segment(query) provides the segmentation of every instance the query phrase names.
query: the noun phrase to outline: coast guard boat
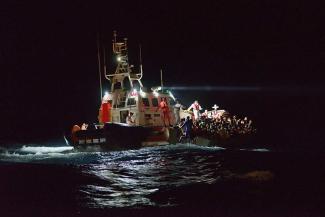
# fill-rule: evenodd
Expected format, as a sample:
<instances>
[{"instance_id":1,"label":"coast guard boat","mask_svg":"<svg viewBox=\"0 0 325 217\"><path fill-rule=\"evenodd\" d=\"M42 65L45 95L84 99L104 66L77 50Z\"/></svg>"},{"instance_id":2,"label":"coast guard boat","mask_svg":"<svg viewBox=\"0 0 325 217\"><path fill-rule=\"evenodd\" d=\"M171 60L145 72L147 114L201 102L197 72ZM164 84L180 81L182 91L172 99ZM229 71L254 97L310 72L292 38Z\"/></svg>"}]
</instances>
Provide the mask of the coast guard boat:
<instances>
[{"instance_id":1,"label":"coast guard boat","mask_svg":"<svg viewBox=\"0 0 325 217\"><path fill-rule=\"evenodd\" d=\"M112 51L117 63L115 72L106 72L106 66L104 66L104 74L106 79L110 82L111 86L110 92L106 92L102 98L102 102L98 114L98 123L91 126L85 124L81 127L77 125L73 126L69 140L72 145L76 147L81 147L98 146L108 149L122 149L139 148L147 146L154 146L166 144L176 143L178 138L179 128L175 127L176 123L173 107L175 98L171 92L160 87L156 87L149 89L144 87L141 80L143 76L141 57L141 48L140 51L140 66L138 71L134 70L134 66L129 64L128 56L127 39L122 41L118 41L116 32L114 31L112 47ZM160 108L160 104L163 100L167 105L167 113ZM181 110L180 116L184 117L189 115L187 111ZM165 117L167 114L169 117L169 121Z\"/></svg>"}]
</instances>

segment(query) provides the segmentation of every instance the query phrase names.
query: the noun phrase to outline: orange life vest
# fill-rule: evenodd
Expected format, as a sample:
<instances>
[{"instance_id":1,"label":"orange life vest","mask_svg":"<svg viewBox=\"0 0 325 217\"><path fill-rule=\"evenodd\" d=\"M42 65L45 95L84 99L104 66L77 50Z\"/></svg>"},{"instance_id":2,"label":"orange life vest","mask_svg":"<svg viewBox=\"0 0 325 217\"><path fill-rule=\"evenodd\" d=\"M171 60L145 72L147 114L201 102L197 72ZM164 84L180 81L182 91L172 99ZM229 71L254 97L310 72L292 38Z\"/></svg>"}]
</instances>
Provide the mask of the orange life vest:
<instances>
[{"instance_id":1,"label":"orange life vest","mask_svg":"<svg viewBox=\"0 0 325 217\"><path fill-rule=\"evenodd\" d=\"M167 103L165 101L161 101L160 104L160 108L161 108L163 112L168 112L169 109Z\"/></svg>"}]
</instances>

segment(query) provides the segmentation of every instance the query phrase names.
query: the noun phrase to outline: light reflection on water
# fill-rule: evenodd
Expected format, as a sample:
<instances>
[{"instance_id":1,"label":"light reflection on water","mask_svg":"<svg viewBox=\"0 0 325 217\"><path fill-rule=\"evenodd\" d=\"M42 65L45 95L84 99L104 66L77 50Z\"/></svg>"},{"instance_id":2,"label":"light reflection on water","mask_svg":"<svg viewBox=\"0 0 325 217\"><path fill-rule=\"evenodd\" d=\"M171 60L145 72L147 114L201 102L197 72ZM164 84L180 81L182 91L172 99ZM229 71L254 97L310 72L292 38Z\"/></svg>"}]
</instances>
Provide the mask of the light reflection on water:
<instances>
[{"instance_id":1,"label":"light reflection on water","mask_svg":"<svg viewBox=\"0 0 325 217\"><path fill-rule=\"evenodd\" d=\"M173 195L164 192L176 191L185 187L199 185L205 185L210 186L215 185L224 180L236 175L230 169L229 165L224 164L230 160L225 155L225 149L217 147L204 147L188 144L178 144L165 146L145 148L137 150L133 150L109 152L82 152L71 147L67 146L50 146L38 145L24 146L17 148L5 148L0 151L0 162L21 163L35 163L45 165L60 165L64 167L67 165L80 173L80 180L86 180L81 182L76 189L81 206L92 208L131 207L164 206L174 206L178 205ZM164 195L163 200L157 199L157 195ZM262 150L257 149L250 151L258 152ZM268 150L262 149L263 153Z\"/></svg>"},{"instance_id":2,"label":"light reflection on water","mask_svg":"<svg viewBox=\"0 0 325 217\"><path fill-rule=\"evenodd\" d=\"M82 186L81 191L87 199L88 206L93 207L115 207L138 206L157 206L174 205L167 200L169 204L158 204L151 199L151 195L159 190L176 188L182 186L194 184L198 183L211 184L215 183L220 177L221 159L216 161L215 156L217 149L203 149L198 147L186 145L178 145L178 146L159 148L150 148L132 151L105 153L101 153L98 160L98 163L89 165L83 167L83 172L88 175L95 176L100 182Z\"/></svg>"}]
</instances>

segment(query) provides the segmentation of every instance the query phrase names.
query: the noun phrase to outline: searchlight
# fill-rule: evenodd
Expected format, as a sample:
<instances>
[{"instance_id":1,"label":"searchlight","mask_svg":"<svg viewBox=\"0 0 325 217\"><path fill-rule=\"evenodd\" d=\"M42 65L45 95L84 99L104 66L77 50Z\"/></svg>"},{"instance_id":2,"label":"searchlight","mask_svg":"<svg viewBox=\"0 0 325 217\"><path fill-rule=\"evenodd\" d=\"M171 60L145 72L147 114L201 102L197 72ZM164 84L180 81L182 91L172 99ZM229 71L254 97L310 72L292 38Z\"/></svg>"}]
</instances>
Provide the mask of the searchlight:
<instances>
[{"instance_id":1,"label":"searchlight","mask_svg":"<svg viewBox=\"0 0 325 217\"><path fill-rule=\"evenodd\" d=\"M161 86L157 86L159 87L153 87L150 89L154 92L157 92L161 90L162 90Z\"/></svg>"},{"instance_id":2,"label":"searchlight","mask_svg":"<svg viewBox=\"0 0 325 217\"><path fill-rule=\"evenodd\" d=\"M169 95L175 102L175 98L171 91L169 91Z\"/></svg>"},{"instance_id":3,"label":"searchlight","mask_svg":"<svg viewBox=\"0 0 325 217\"><path fill-rule=\"evenodd\" d=\"M105 91L104 95L102 100L105 102L106 102L110 100L112 100L112 96L110 95L108 91Z\"/></svg>"}]
</instances>

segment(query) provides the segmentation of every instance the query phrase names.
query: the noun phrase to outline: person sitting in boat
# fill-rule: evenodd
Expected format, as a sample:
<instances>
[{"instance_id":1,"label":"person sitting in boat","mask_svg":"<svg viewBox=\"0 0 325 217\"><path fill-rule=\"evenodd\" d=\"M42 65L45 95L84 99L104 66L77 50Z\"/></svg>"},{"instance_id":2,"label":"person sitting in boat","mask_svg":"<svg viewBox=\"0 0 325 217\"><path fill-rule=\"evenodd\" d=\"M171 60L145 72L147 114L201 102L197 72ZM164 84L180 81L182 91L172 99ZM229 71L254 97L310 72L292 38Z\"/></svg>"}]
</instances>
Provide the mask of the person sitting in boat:
<instances>
[{"instance_id":1,"label":"person sitting in boat","mask_svg":"<svg viewBox=\"0 0 325 217\"><path fill-rule=\"evenodd\" d=\"M131 126L135 125L135 117L133 112L129 112L129 113L126 119L126 123L129 125L133 125Z\"/></svg>"},{"instance_id":2,"label":"person sitting in boat","mask_svg":"<svg viewBox=\"0 0 325 217\"><path fill-rule=\"evenodd\" d=\"M73 142L77 142L78 140L78 139L75 133L81 130L81 129L78 125L74 125L71 131L71 138Z\"/></svg>"},{"instance_id":3,"label":"person sitting in boat","mask_svg":"<svg viewBox=\"0 0 325 217\"><path fill-rule=\"evenodd\" d=\"M208 110L206 109L201 115L204 119L208 118L209 114Z\"/></svg>"},{"instance_id":4,"label":"person sitting in boat","mask_svg":"<svg viewBox=\"0 0 325 217\"><path fill-rule=\"evenodd\" d=\"M191 111L189 110L193 109L194 116L194 120L196 121L199 120L200 116L200 110L202 110L202 108L196 99L193 104L186 110Z\"/></svg>"},{"instance_id":5,"label":"person sitting in boat","mask_svg":"<svg viewBox=\"0 0 325 217\"><path fill-rule=\"evenodd\" d=\"M83 123L81 127L81 130L87 130L88 126L88 124L84 123Z\"/></svg>"},{"instance_id":6,"label":"person sitting in boat","mask_svg":"<svg viewBox=\"0 0 325 217\"><path fill-rule=\"evenodd\" d=\"M158 111L160 109L162 112L163 113L162 118L165 127L167 126L166 124L166 120L168 120L168 126L171 126L169 111L169 108L166 98L161 98L161 103L160 101L159 106L157 110L155 111Z\"/></svg>"}]
</instances>

